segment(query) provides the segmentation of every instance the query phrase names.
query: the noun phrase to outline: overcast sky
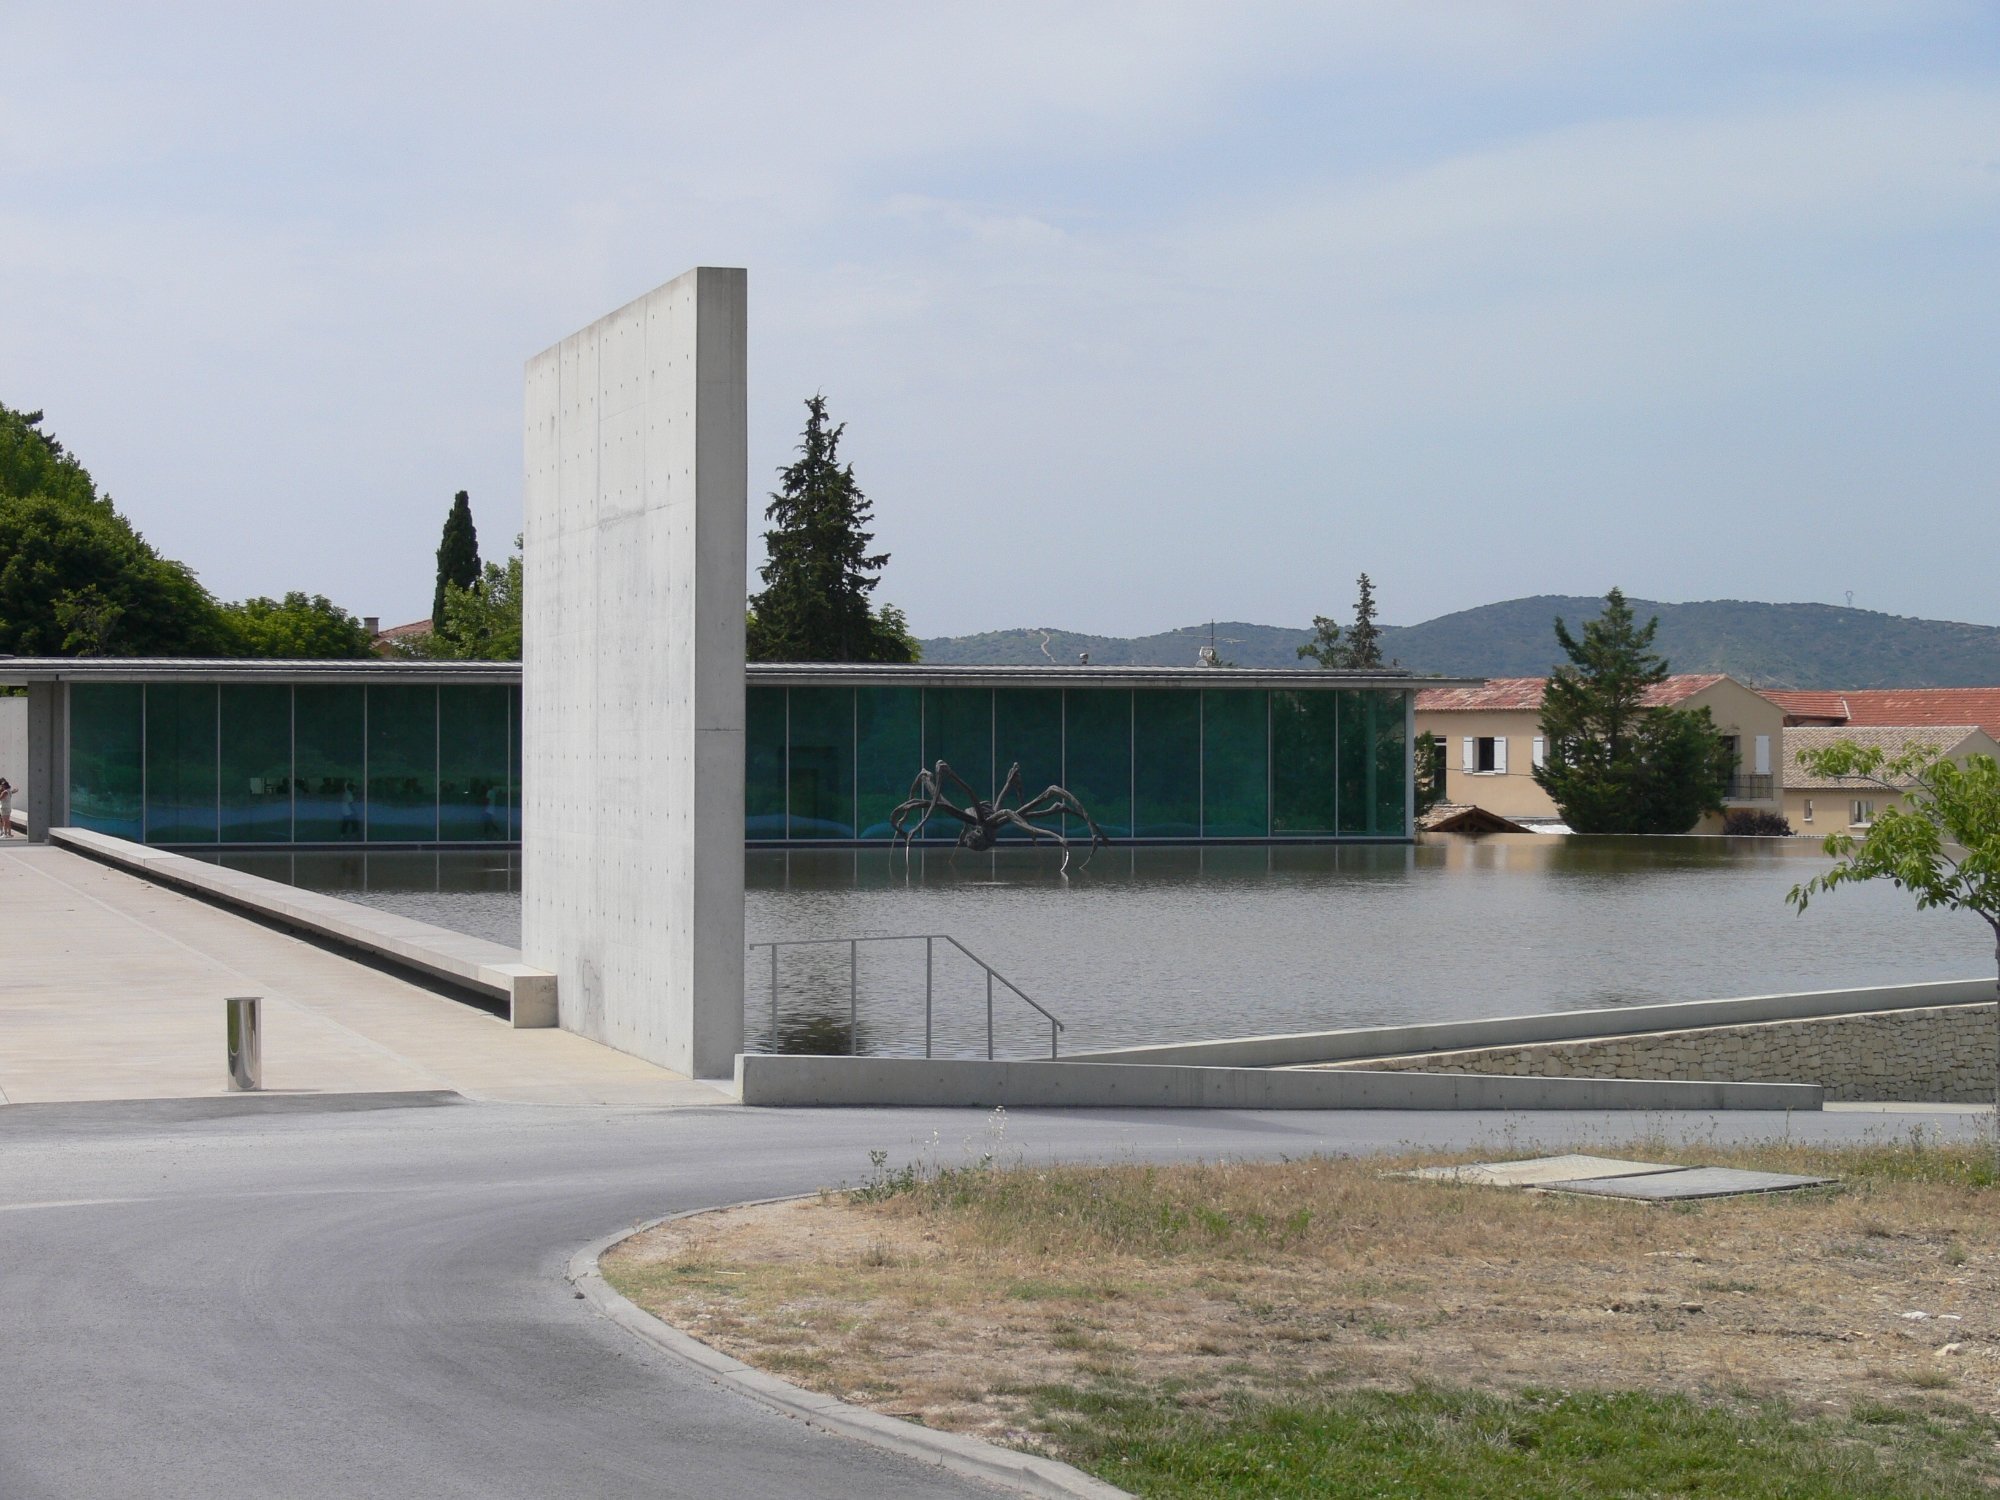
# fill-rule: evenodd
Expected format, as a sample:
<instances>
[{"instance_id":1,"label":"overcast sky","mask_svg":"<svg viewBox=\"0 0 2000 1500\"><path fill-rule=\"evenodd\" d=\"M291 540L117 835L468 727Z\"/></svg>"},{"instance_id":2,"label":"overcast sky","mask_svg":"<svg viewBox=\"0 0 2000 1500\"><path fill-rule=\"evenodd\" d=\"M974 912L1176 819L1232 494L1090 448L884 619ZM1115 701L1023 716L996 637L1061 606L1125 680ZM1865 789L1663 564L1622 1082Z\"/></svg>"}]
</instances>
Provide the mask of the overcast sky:
<instances>
[{"instance_id":1,"label":"overcast sky","mask_svg":"<svg viewBox=\"0 0 2000 1500\"><path fill-rule=\"evenodd\" d=\"M1350 608L1354 574L1369 570L1393 624L1532 592L1823 601L2000 625L2000 7L1989 3L1451 3L1038 5L648 4L0 5L0 402L40 409L151 540L227 598L303 587L390 622L427 613L438 533L453 490L467 487L489 557L520 528L522 365L531 354L697 262L750 268L752 561L761 560L761 504L815 389L827 395L893 558L882 590L925 635L1024 625L1134 634L1217 617L1290 624Z\"/></svg>"}]
</instances>

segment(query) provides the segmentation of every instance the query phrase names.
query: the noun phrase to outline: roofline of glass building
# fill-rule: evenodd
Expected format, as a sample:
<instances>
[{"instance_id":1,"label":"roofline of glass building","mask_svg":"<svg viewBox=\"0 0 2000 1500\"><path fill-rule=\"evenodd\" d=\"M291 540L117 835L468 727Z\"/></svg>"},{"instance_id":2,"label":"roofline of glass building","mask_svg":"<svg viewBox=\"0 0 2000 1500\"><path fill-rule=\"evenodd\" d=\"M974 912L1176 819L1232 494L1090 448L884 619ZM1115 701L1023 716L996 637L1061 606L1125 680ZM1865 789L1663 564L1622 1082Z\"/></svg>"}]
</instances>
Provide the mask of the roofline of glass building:
<instances>
[{"instance_id":1,"label":"roofline of glass building","mask_svg":"<svg viewBox=\"0 0 2000 1500\"><path fill-rule=\"evenodd\" d=\"M985 666L751 663L746 666L745 843L752 847L863 847L887 843L917 770L945 760L979 799L996 798L1018 766L1018 804L1054 785L1068 788L1115 843L1405 841L1413 837L1413 693L1448 681L1401 671L1063 665ZM0 657L0 685L26 685L30 698L29 813L149 843L212 848L429 847L517 843L520 835L520 663L495 662ZM950 840L962 826L944 814L923 835ZM1082 829L1075 816L1052 823L1073 836Z\"/></svg>"}]
</instances>

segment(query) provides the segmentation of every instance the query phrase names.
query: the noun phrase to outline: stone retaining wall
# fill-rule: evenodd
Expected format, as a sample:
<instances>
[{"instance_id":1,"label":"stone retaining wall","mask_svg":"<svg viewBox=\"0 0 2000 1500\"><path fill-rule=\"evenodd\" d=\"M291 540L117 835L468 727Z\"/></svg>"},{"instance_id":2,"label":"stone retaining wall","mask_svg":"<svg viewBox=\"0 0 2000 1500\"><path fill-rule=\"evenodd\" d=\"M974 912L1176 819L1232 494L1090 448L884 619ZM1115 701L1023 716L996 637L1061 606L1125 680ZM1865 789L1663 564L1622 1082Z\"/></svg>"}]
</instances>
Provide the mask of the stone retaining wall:
<instances>
[{"instance_id":1,"label":"stone retaining wall","mask_svg":"<svg viewBox=\"0 0 2000 1500\"><path fill-rule=\"evenodd\" d=\"M1949 1006L1350 1061L1323 1066L1374 1071L1410 1070L1527 1076L1805 1083L1823 1084L1828 1101L1992 1102L1995 1088L1996 1035L1993 1005Z\"/></svg>"}]
</instances>

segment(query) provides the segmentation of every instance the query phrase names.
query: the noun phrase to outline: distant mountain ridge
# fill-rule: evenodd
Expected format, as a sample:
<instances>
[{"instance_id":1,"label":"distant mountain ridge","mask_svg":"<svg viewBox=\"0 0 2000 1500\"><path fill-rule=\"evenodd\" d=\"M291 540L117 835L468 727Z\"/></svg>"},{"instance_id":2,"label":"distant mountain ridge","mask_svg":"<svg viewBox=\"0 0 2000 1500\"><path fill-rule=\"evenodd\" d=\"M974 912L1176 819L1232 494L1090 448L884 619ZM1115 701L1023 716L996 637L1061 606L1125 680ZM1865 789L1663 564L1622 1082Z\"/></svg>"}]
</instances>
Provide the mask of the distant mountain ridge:
<instances>
[{"instance_id":1,"label":"distant mountain ridge","mask_svg":"<svg viewBox=\"0 0 2000 1500\"><path fill-rule=\"evenodd\" d=\"M1729 600L1671 603L1631 600L1639 619L1659 616L1657 646L1677 672L1725 672L1753 685L1805 689L2000 686L2000 627L1921 619L1821 604L1777 604ZM1055 630L1017 629L923 640L923 661L940 664L1073 664L1085 650L1098 665L1194 665L1211 636L1223 660L1240 666L1299 666L1296 648L1310 637L1310 629L1231 621L1190 626L1133 639ZM1601 598L1534 595L1456 612L1413 626L1383 628L1383 653L1413 671L1454 676L1525 676L1546 674L1560 655L1552 625L1558 615L1574 630L1601 611Z\"/></svg>"}]
</instances>

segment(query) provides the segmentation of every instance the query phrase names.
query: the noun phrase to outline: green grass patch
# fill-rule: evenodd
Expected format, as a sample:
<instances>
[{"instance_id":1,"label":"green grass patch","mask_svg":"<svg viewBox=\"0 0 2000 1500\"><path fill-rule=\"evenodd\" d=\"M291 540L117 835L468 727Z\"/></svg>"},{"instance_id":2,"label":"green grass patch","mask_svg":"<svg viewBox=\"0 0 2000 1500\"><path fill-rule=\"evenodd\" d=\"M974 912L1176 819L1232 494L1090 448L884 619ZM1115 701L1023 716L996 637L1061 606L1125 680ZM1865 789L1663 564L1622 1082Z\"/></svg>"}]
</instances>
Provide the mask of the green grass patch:
<instances>
[{"instance_id":1,"label":"green grass patch","mask_svg":"<svg viewBox=\"0 0 2000 1500\"><path fill-rule=\"evenodd\" d=\"M1307 1400L1272 1401L1241 1393L1204 1406L1173 1390L1105 1385L1093 1388L1043 1387L1027 1392L1040 1425L1068 1460L1149 1500L1366 1496L1378 1500L1542 1500L1554 1497L1700 1497L1704 1500L1896 1500L1991 1496L2000 1480L2000 1424L1964 1409L1872 1406L1845 1416L1801 1415L1777 1403L1707 1404L1672 1394L1529 1391L1510 1397L1426 1387L1406 1392L1354 1391Z\"/></svg>"}]
</instances>

